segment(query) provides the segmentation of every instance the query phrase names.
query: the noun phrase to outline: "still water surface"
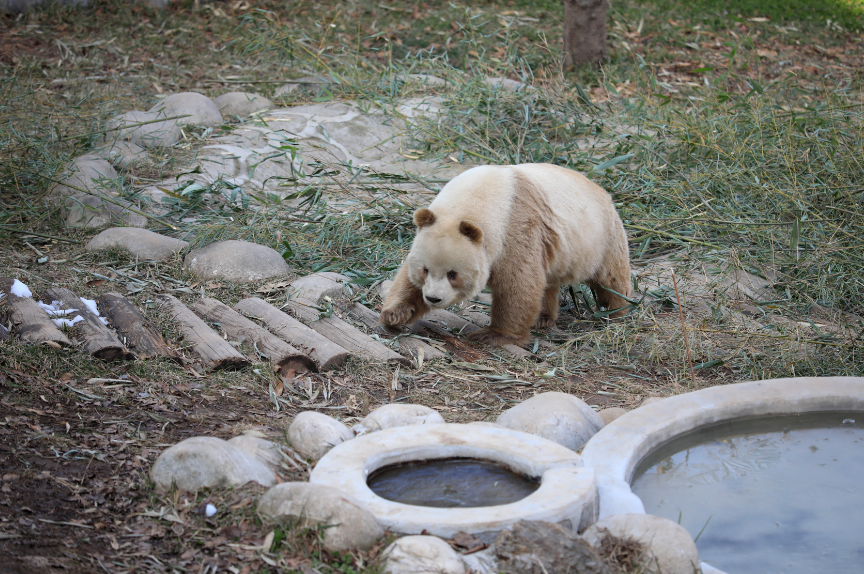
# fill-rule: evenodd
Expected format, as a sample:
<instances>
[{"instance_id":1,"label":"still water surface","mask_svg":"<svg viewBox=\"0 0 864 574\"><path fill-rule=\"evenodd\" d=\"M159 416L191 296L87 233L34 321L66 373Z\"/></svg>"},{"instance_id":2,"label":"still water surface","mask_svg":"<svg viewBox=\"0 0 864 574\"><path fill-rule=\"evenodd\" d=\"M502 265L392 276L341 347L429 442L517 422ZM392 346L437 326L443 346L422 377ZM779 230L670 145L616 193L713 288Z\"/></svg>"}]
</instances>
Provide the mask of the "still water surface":
<instances>
[{"instance_id":1,"label":"still water surface","mask_svg":"<svg viewBox=\"0 0 864 574\"><path fill-rule=\"evenodd\" d=\"M702 532L697 543L701 560L732 574L864 574L864 412L846 412L777 417L725 423L674 440L646 458L635 472L632 489L643 501L646 512L680 522L695 538Z\"/></svg>"},{"instance_id":2,"label":"still water surface","mask_svg":"<svg viewBox=\"0 0 864 574\"><path fill-rule=\"evenodd\" d=\"M385 499L410 505L442 508L455 507L478 507L508 504L522 499L534 492L539 486L539 482L528 479L502 466L491 462L473 459L442 459L408 463L384 468L372 474L367 483L371 490Z\"/></svg>"}]
</instances>

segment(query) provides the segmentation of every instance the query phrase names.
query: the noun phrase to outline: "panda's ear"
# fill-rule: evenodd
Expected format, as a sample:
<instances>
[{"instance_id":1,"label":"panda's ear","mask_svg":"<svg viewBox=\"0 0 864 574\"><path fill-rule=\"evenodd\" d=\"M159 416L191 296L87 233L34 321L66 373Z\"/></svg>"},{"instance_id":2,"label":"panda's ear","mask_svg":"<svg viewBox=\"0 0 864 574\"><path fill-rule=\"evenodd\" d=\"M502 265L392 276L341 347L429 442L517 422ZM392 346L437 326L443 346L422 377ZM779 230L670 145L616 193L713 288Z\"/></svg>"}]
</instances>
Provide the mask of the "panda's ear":
<instances>
[{"instance_id":1,"label":"panda's ear","mask_svg":"<svg viewBox=\"0 0 864 574\"><path fill-rule=\"evenodd\" d=\"M482 230L471 222L465 221L461 221L459 227L459 231L474 243L479 244L482 242L483 234Z\"/></svg>"},{"instance_id":2,"label":"panda's ear","mask_svg":"<svg viewBox=\"0 0 864 574\"><path fill-rule=\"evenodd\" d=\"M413 220L415 224L418 228L422 228L434 224L436 220L434 213L430 210L426 208L421 208L414 212Z\"/></svg>"}]
</instances>

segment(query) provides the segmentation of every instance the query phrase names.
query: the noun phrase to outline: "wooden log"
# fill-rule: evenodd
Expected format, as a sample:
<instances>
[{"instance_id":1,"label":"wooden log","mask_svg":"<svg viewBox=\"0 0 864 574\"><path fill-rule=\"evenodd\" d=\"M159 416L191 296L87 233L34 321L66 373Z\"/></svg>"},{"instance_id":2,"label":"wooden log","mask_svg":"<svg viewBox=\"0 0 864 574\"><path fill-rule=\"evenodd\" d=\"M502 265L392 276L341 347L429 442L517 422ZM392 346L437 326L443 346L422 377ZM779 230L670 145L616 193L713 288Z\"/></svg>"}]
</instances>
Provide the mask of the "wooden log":
<instances>
[{"instance_id":1,"label":"wooden log","mask_svg":"<svg viewBox=\"0 0 864 574\"><path fill-rule=\"evenodd\" d=\"M181 302L171 295L163 294L155 296L156 301L167 311L176 322L185 339L192 344L193 352L201 359L204 366L209 369L235 369L244 367L250 364L248 360Z\"/></svg>"},{"instance_id":2,"label":"wooden log","mask_svg":"<svg viewBox=\"0 0 864 574\"><path fill-rule=\"evenodd\" d=\"M329 317L319 318L319 312L314 302L306 299L299 298L290 300L283 308L300 320L304 321L311 328L330 340L356 354L369 358L391 362L397 362L406 366L410 366L412 361L373 339L337 317Z\"/></svg>"},{"instance_id":3,"label":"wooden log","mask_svg":"<svg viewBox=\"0 0 864 574\"><path fill-rule=\"evenodd\" d=\"M456 313L457 315L470 321L480 327L487 327L491 322L491 318L487 314L465 309Z\"/></svg>"},{"instance_id":4,"label":"wooden log","mask_svg":"<svg viewBox=\"0 0 864 574\"><path fill-rule=\"evenodd\" d=\"M72 346L72 343L51 320L44 310L37 305L36 301L29 297L19 297L10 293L14 279L8 278L0 278L0 288L4 295L0 300L0 305L5 306L5 311L12 323L12 329L20 339L28 343L35 344L44 343L55 346Z\"/></svg>"},{"instance_id":5,"label":"wooden log","mask_svg":"<svg viewBox=\"0 0 864 574\"><path fill-rule=\"evenodd\" d=\"M119 293L110 292L99 295L97 303L103 314L107 316L119 335L123 337L125 345L139 358L147 359L162 356L179 362L180 358L177 352L169 347L157 328L141 314L135 306Z\"/></svg>"},{"instance_id":6,"label":"wooden log","mask_svg":"<svg viewBox=\"0 0 864 574\"><path fill-rule=\"evenodd\" d=\"M51 301L59 301L61 309L66 310L77 309L64 317L71 320L80 315L84 319L76 325L81 335L83 349L95 358L108 362L133 359L134 355L129 351L117 337L85 304L75 293L68 289L56 287L45 291L44 296Z\"/></svg>"},{"instance_id":7,"label":"wooden log","mask_svg":"<svg viewBox=\"0 0 864 574\"><path fill-rule=\"evenodd\" d=\"M442 324L451 330L453 334L461 334L466 335L481 328L462 317L445 310L436 309L424 315L423 319L430 322L437 322ZM514 357L533 357L532 353L516 345L509 344L498 347Z\"/></svg>"},{"instance_id":8,"label":"wooden log","mask_svg":"<svg viewBox=\"0 0 864 574\"><path fill-rule=\"evenodd\" d=\"M359 322L377 334L389 337L393 337L396 333L390 332L379 323L379 314L359 303L356 302L344 307L345 312L353 319ZM400 346L400 350L403 349L413 357L417 357L420 349L424 350L423 351L424 360L429 360L439 358L446 356L443 352L419 339L409 336L403 336L398 339Z\"/></svg>"},{"instance_id":9,"label":"wooden log","mask_svg":"<svg viewBox=\"0 0 864 574\"><path fill-rule=\"evenodd\" d=\"M220 324L223 330L228 336L240 341L253 342L260 352L268 357L274 370L281 375L286 375L290 369L299 372L319 371L313 360L281 339L216 299L208 298L202 298L195 302L190 308L209 321Z\"/></svg>"},{"instance_id":10,"label":"wooden log","mask_svg":"<svg viewBox=\"0 0 864 574\"><path fill-rule=\"evenodd\" d=\"M241 301L234 306L235 310L249 317L262 321L264 327L283 340L307 353L317 365L318 369L323 370L337 367L344 363L350 354L348 350L338 345L279 309L258 298L248 298Z\"/></svg>"}]
</instances>

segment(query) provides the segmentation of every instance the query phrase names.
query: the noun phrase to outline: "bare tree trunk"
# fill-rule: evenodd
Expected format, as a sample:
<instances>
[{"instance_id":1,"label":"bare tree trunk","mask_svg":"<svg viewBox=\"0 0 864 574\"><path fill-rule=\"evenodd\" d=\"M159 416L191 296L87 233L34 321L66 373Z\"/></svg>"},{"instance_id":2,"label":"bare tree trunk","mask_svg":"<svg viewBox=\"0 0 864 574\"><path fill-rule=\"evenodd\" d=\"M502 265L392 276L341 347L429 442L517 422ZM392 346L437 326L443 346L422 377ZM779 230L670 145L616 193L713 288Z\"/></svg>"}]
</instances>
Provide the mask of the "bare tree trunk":
<instances>
[{"instance_id":1,"label":"bare tree trunk","mask_svg":"<svg viewBox=\"0 0 864 574\"><path fill-rule=\"evenodd\" d=\"M607 58L608 54L606 43L606 16L608 5L607 0L564 0L564 55L563 63L564 69L570 69L577 65L589 63L598 63Z\"/></svg>"}]
</instances>

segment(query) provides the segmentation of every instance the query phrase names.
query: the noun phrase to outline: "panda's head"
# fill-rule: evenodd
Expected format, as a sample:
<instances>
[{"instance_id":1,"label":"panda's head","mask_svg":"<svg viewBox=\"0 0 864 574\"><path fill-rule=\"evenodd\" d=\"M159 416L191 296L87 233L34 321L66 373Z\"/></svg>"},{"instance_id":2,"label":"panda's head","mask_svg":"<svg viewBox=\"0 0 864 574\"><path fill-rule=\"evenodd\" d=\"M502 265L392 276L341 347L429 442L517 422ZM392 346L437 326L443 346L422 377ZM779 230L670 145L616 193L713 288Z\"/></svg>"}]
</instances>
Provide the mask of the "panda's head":
<instances>
[{"instance_id":1,"label":"panda's head","mask_svg":"<svg viewBox=\"0 0 864 574\"><path fill-rule=\"evenodd\" d=\"M414 213L414 221L418 228L418 232L406 261L408 266L408 273L411 283L422 289L424 301L432 308L444 308L473 296L485 286L489 276L489 270L482 247L483 231L472 222L437 216L428 208L421 208Z\"/></svg>"}]
</instances>

